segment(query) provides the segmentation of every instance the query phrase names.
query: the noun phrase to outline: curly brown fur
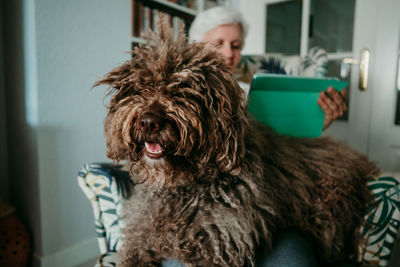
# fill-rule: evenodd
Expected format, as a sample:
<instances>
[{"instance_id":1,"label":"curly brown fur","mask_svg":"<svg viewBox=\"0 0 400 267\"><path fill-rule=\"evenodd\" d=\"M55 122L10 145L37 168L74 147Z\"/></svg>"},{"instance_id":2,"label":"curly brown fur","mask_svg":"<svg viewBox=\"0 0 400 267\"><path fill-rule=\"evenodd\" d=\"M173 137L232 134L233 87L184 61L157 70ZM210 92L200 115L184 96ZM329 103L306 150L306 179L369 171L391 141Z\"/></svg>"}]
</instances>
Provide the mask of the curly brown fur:
<instances>
[{"instance_id":1,"label":"curly brown fur","mask_svg":"<svg viewBox=\"0 0 400 267\"><path fill-rule=\"evenodd\" d=\"M276 232L287 229L296 229L315 241L325 262L335 262L354 257L360 238L358 231L363 222L366 207L371 197L365 182L379 171L368 159L345 146L328 138L301 139L277 135L271 130L248 118L243 93L231 76L221 57L214 51L207 49L200 43L189 43L182 34L174 42L170 27L160 22L158 35L149 33L148 44L134 49L132 59L110 72L95 85L106 84L110 86L112 95L105 124L105 133L107 141L107 155L114 160L129 160L132 179L136 182L131 199L126 205L127 222L121 266L160 266L161 259L174 258L190 266L254 266L256 249L271 249Z\"/></svg>"}]
</instances>

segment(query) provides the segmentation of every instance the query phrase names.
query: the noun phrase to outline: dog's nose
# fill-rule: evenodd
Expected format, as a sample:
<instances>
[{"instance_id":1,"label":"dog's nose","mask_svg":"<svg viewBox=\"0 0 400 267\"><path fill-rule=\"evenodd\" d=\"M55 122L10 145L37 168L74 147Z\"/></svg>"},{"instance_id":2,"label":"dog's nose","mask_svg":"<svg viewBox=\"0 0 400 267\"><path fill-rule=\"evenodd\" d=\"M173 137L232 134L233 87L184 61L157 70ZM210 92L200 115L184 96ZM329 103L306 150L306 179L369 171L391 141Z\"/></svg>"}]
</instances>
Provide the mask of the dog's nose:
<instances>
[{"instance_id":1,"label":"dog's nose","mask_svg":"<svg viewBox=\"0 0 400 267\"><path fill-rule=\"evenodd\" d=\"M140 127L144 132L153 134L161 130L163 122L162 118L154 114L150 113L145 113L141 118L139 124Z\"/></svg>"}]
</instances>

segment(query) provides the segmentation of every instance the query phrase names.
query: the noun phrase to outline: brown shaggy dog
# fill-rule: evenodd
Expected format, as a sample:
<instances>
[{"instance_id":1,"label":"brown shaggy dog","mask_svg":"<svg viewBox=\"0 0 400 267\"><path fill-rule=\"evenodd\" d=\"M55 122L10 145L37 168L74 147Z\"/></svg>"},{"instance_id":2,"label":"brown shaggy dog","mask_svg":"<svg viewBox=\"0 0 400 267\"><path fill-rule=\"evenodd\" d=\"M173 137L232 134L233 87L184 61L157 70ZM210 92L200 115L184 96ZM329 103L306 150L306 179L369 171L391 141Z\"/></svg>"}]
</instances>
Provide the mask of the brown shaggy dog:
<instances>
[{"instance_id":1,"label":"brown shaggy dog","mask_svg":"<svg viewBox=\"0 0 400 267\"><path fill-rule=\"evenodd\" d=\"M122 253L122 266L160 266L161 259L174 258L189 266L255 266L256 251L260 249L270 249L277 232L289 229L295 229L314 241L322 261L331 263L354 257L360 238L359 229L363 222L363 217L371 197L365 182L378 173L378 168L363 156L343 145L328 138L302 139L277 135L271 130L249 119L243 92L232 78L223 60L216 52L205 48L201 43L189 43L182 33L175 42L170 27L159 23L159 34L149 34L148 44L134 49L132 59L113 70L97 83L109 85L111 98L105 123L105 133L107 141L107 156L115 160L129 160L130 173L135 184L132 197L126 205L127 225L124 234L124 247Z\"/></svg>"}]
</instances>

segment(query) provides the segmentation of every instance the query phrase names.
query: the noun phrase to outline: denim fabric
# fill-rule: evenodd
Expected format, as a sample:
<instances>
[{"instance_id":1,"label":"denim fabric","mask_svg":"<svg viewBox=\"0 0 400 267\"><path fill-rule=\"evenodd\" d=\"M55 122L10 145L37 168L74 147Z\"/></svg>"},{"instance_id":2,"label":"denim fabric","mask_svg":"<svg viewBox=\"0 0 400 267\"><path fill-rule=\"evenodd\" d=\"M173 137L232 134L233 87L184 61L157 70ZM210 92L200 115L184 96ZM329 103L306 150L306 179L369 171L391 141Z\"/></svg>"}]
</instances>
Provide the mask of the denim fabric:
<instances>
[{"instance_id":1,"label":"denim fabric","mask_svg":"<svg viewBox=\"0 0 400 267\"><path fill-rule=\"evenodd\" d=\"M294 232L288 232L283 234L275 245L273 250L269 254L261 255L257 264L258 267L314 267L318 266L317 262L311 243L304 238L300 235ZM186 266L174 260L165 260L162 265L164 267L182 267Z\"/></svg>"},{"instance_id":2,"label":"denim fabric","mask_svg":"<svg viewBox=\"0 0 400 267\"><path fill-rule=\"evenodd\" d=\"M257 266L260 267L277 267L275 266L284 267L314 267L318 266L317 260L311 243L299 234L292 232L288 232L281 235L278 241L274 246L273 250L269 254L261 256Z\"/></svg>"}]
</instances>

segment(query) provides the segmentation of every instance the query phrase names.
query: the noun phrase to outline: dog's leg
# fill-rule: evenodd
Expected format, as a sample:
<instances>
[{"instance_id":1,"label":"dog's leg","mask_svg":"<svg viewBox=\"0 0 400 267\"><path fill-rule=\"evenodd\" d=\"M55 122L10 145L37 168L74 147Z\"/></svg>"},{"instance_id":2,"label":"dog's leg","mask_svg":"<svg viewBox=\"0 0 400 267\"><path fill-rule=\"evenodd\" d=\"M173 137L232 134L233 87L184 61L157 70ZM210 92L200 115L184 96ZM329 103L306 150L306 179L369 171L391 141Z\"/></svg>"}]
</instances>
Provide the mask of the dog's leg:
<instances>
[{"instance_id":1,"label":"dog's leg","mask_svg":"<svg viewBox=\"0 0 400 267\"><path fill-rule=\"evenodd\" d=\"M163 265L160 263L142 263L144 262L139 263L139 262L135 260L127 262L126 260L125 260L116 266L121 267L160 267Z\"/></svg>"},{"instance_id":2,"label":"dog's leg","mask_svg":"<svg viewBox=\"0 0 400 267\"><path fill-rule=\"evenodd\" d=\"M161 261L160 259L156 259L151 251L143 251L139 254L140 253L136 250L126 250L126 249L122 251L122 255L121 260L118 265L118 267L160 267L162 266Z\"/></svg>"}]
</instances>

